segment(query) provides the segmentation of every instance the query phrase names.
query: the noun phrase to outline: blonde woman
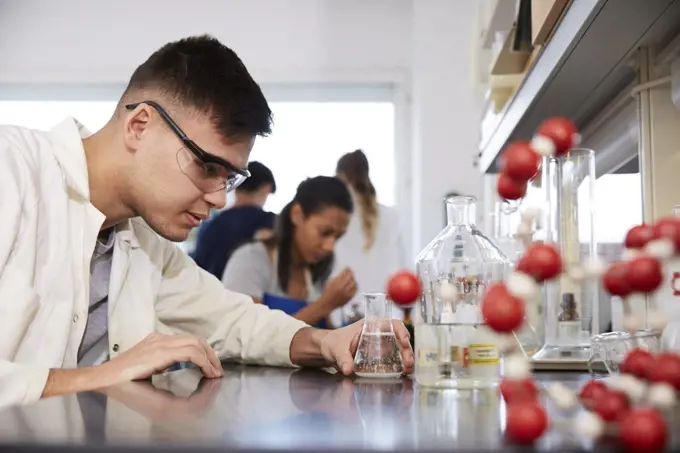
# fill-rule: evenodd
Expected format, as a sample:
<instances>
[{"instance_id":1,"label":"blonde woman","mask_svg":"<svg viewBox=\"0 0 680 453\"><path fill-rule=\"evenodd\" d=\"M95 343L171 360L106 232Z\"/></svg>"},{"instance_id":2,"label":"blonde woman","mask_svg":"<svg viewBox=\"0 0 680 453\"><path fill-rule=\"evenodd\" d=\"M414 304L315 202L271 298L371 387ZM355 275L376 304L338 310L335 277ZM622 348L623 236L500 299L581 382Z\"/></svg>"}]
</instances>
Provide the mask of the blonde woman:
<instances>
[{"instance_id":1,"label":"blonde woman","mask_svg":"<svg viewBox=\"0 0 680 453\"><path fill-rule=\"evenodd\" d=\"M346 234L336 243L336 259L334 268L336 273L347 267L352 270L357 284L358 290L354 299L344 307L343 311L336 310L332 317L335 325L347 324L363 314L361 293L374 292L384 292L387 279L394 272L408 266L407 257L396 210L378 203L375 189L369 176L369 162L361 149L341 156L336 167L336 176L348 185L355 207ZM392 310L393 317L401 319L404 314L395 306Z\"/></svg>"}]
</instances>

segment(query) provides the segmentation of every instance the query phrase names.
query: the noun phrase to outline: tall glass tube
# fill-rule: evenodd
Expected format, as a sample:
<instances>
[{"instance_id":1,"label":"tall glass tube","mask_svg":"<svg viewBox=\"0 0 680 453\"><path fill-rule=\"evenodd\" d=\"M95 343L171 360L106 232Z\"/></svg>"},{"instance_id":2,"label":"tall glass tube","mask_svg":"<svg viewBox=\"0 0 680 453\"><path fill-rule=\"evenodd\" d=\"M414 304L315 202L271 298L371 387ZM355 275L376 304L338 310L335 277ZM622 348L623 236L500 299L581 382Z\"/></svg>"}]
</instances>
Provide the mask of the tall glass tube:
<instances>
[{"instance_id":1,"label":"tall glass tube","mask_svg":"<svg viewBox=\"0 0 680 453\"><path fill-rule=\"evenodd\" d=\"M523 246L521 241L514 236L521 221L519 210L513 213L505 213L505 201L496 201L493 216L493 230L491 238L502 252L506 255L512 264L514 266L523 253Z\"/></svg>"},{"instance_id":2,"label":"tall glass tube","mask_svg":"<svg viewBox=\"0 0 680 453\"><path fill-rule=\"evenodd\" d=\"M546 193L546 239L559 247L565 270L596 258L597 248L594 232L593 211L594 182L596 178L594 152L589 149L572 149L565 156L544 158L542 169L542 180ZM590 355L590 337L598 333L598 283L593 278L581 281L570 278L569 273L565 271L560 277L544 285L545 310L545 345L532 358L537 361L558 361L587 362Z\"/></svg>"}]
</instances>

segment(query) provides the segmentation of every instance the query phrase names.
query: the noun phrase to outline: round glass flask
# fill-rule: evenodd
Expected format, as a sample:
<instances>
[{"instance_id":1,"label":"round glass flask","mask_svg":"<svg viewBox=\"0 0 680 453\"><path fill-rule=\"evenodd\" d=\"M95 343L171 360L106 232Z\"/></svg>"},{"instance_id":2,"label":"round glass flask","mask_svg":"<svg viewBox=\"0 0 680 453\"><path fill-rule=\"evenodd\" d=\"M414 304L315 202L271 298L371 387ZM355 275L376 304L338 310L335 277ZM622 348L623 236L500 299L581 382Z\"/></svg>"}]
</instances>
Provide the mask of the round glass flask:
<instances>
[{"instance_id":1,"label":"round glass flask","mask_svg":"<svg viewBox=\"0 0 680 453\"><path fill-rule=\"evenodd\" d=\"M480 304L487 287L496 282L505 280L511 267L511 262L496 245L475 226L476 198L469 196L453 196L446 199L447 225L419 254L416 265L423 287L415 329L415 378L419 385L427 387L462 388L473 389L497 386L500 377L501 365L497 337L484 323L481 315Z\"/></svg>"}]
</instances>

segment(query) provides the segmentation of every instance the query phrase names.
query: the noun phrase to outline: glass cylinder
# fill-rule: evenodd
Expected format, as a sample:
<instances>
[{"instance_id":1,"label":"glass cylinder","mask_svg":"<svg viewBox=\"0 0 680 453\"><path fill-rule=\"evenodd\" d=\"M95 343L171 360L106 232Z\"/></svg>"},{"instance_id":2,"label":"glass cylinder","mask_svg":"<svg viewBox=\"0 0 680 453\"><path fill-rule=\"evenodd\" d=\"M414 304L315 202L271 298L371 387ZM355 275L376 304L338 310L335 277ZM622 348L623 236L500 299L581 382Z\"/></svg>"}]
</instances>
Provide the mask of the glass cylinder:
<instances>
[{"instance_id":1,"label":"glass cylinder","mask_svg":"<svg viewBox=\"0 0 680 453\"><path fill-rule=\"evenodd\" d=\"M510 264L509 259L474 225L476 198L468 196L453 196L446 199L447 225L418 256L416 268L423 287L415 329L415 351L416 359L415 376L418 384L425 386L457 388L484 388L496 385L500 374L500 356L496 337L483 322L480 305L484 293L489 284L506 279Z\"/></svg>"},{"instance_id":2,"label":"glass cylinder","mask_svg":"<svg viewBox=\"0 0 680 453\"><path fill-rule=\"evenodd\" d=\"M491 238L497 246L511 262L514 265L521 256L524 250L521 240L514 236L520 223L521 219L519 210L512 213L505 212L504 205L505 201L496 201L493 213L493 228Z\"/></svg>"},{"instance_id":3,"label":"glass cylinder","mask_svg":"<svg viewBox=\"0 0 680 453\"><path fill-rule=\"evenodd\" d=\"M371 378L389 378L402 376L403 368L401 355L393 328L391 312L392 303L385 294L381 293L364 293L365 311L364 322L354 362L354 371L357 376Z\"/></svg>"},{"instance_id":4,"label":"glass cylinder","mask_svg":"<svg viewBox=\"0 0 680 453\"><path fill-rule=\"evenodd\" d=\"M593 206L594 186L596 177L594 151L589 149L572 149L565 155L558 157L545 157L542 166L542 183L546 194L545 221L547 241L556 244L560 251L565 271L560 277L545 283L544 288L545 345L532 358L538 361L570 361L587 363L590 356L590 337L598 333L598 302L599 284L596 279L579 280L570 278L568 269L596 259L596 244L593 221Z\"/></svg>"}]
</instances>

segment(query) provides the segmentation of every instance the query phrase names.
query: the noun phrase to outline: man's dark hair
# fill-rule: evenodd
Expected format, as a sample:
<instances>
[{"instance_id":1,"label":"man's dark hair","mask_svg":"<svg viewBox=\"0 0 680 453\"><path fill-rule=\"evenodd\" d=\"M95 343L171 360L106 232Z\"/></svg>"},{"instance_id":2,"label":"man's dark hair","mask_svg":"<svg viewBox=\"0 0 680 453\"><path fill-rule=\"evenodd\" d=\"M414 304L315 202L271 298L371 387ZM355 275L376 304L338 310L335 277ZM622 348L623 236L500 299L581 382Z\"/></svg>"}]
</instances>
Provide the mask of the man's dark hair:
<instances>
[{"instance_id":1,"label":"man's dark hair","mask_svg":"<svg viewBox=\"0 0 680 453\"><path fill-rule=\"evenodd\" d=\"M257 161L251 161L248 165L248 169L251 175L235 190L248 193L255 192L268 183L271 187L271 192L272 194L276 192L276 183L273 174L269 168L263 164Z\"/></svg>"},{"instance_id":2,"label":"man's dark hair","mask_svg":"<svg viewBox=\"0 0 680 453\"><path fill-rule=\"evenodd\" d=\"M199 113L208 115L216 127L225 138L256 136L264 136L271 133L272 113L260 88L235 52L221 43L211 35L189 37L166 44L155 52L135 70L123 96L126 102L135 101L139 102L146 99L130 99L130 95L136 91L158 90L161 96L171 99L175 105L196 110Z\"/></svg>"}]
</instances>

